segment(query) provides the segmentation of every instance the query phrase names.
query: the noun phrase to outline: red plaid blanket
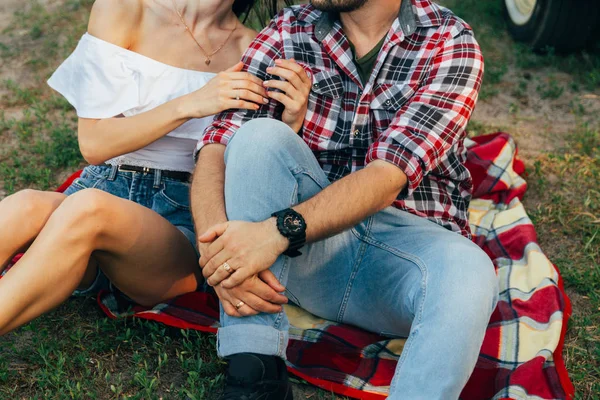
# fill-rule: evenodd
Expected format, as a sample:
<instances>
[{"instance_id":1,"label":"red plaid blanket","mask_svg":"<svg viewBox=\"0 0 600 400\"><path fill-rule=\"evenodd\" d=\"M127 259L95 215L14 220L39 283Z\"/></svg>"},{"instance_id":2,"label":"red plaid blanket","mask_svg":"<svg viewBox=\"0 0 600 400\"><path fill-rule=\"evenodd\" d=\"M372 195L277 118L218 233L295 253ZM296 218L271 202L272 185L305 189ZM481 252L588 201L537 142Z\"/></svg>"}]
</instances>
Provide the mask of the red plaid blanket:
<instances>
[{"instance_id":1,"label":"red plaid blanket","mask_svg":"<svg viewBox=\"0 0 600 400\"><path fill-rule=\"evenodd\" d=\"M490 321L475 371L461 395L461 399L564 399L573 397L574 390L567 373L562 356L564 337L571 308L558 270L546 257L536 242L536 232L520 201L526 190L526 183L521 176L524 172L524 165L517 157L517 146L508 134L498 133L469 140L468 166L475 182L474 198L470 207L470 221L475 241L494 261L500 281L500 301ZM287 356L290 371L311 383L340 394L362 399L382 399L386 396L404 340L392 340L354 327L323 320L293 306L287 306L286 311L292 325ZM132 316L156 321L179 328L215 332L218 327L218 300L212 293L198 291L148 309L130 303L120 293L100 293L98 302L107 315L112 318ZM59 190L68 187L70 179Z\"/></svg>"}]
</instances>

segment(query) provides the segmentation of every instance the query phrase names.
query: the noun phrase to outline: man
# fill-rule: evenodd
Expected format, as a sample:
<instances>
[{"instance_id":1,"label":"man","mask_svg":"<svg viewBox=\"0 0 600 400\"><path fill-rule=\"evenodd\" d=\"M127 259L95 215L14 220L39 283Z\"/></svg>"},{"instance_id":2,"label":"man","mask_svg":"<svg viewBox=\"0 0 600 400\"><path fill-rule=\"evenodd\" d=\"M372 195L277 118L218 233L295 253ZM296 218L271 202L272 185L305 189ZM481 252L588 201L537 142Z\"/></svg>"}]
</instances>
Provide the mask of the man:
<instances>
[{"instance_id":1,"label":"man","mask_svg":"<svg viewBox=\"0 0 600 400\"><path fill-rule=\"evenodd\" d=\"M222 309L217 352L229 360L225 399L292 399L283 360L288 340L288 321L280 305L288 299L315 315L391 336L408 337L389 392L390 399L457 399L475 366L484 333L498 296L495 269L486 254L470 240L467 211L473 185L465 165L464 129L474 108L483 72L483 59L470 27L446 10L426 0L311 0L311 4L284 10L253 42L243 60L247 70L265 81L273 80L279 64L293 58L311 74L313 83L304 124L299 136L281 121L281 103L272 101L255 112L233 111L218 115L199 146L198 165L193 186L193 207L201 248L203 273L220 297ZM290 85L302 74L288 74ZM289 89L282 80L275 88Z\"/></svg>"}]
</instances>

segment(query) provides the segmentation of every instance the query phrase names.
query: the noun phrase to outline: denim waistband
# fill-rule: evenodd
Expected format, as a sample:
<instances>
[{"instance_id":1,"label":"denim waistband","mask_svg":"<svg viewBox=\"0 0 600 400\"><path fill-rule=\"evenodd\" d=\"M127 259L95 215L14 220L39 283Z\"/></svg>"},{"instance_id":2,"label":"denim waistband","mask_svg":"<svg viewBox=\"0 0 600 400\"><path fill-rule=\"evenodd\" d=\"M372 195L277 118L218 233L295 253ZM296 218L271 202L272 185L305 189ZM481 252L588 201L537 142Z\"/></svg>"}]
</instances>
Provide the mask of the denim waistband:
<instances>
[{"instance_id":1,"label":"denim waistband","mask_svg":"<svg viewBox=\"0 0 600 400\"><path fill-rule=\"evenodd\" d=\"M107 180L114 181L119 174L122 175L134 177L135 176L141 176L142 178L151 179L155 188L158 188L164 180L168 180L183 183L189 184L191 182L165 176L164 171L157 169L152 169L153 173L147 173L143 172L133 171L120 170L118 165L110 165L106 164L98 167L102 168L106 168L108 172Z\"/></svg>"}]
</instances>

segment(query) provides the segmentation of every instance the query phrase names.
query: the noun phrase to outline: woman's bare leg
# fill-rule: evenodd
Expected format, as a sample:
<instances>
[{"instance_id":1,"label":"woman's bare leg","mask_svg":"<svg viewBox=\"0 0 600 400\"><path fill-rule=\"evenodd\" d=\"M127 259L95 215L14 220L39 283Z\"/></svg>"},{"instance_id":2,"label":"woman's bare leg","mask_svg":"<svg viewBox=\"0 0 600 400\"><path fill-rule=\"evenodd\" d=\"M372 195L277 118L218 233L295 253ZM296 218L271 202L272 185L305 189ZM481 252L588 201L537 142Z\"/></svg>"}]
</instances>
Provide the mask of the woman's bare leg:
<instances>
[{"instance_id":1,"label":"woman's bare leg","mask_svg":"<svg viewBox=\"0 0 600 400\"><path fill-rule=\"evenodd\" d=\"M7 197L0 202L0 273L6 268L15 255L26 251L41 231L52 214L68 196L54 192L39 191L27 189ZM97 271L96 262L92 259L81 283L82 288L86 288L94 281Z\"/></svg>"},{"instance_id":2,"label":"woman's bare leg","mask_svg":"<svg viewBox=\"0 0 600 400\"><path fill-rule=\"evenodd\" d=\"M195 251L185 236L165 219L151 210L134 203L95 189L86 189L67 197L51 216L38 236L20 261L18 267L10 270L0 282L0 304L4 305L0 318L0 334L4 334L24 324L57 306L68 298L81 281L86 271L92 253L103 271L119 289L140 304L149 305L195 290L201 278Z\"/></svg>"},{"instance_id":3,"label":"woman's bare leg","mask_svg":"<svg viewBox=\"0 0 600 400\"><path fill-rule=\"evenodd\" d=\"M5 198L0 203L0 273L7 266L15 255L26 250L42 229L51 215L59 206L66 197L65 195L59 193L30 190L23 190Z\"/></svg>"}]
</instances>

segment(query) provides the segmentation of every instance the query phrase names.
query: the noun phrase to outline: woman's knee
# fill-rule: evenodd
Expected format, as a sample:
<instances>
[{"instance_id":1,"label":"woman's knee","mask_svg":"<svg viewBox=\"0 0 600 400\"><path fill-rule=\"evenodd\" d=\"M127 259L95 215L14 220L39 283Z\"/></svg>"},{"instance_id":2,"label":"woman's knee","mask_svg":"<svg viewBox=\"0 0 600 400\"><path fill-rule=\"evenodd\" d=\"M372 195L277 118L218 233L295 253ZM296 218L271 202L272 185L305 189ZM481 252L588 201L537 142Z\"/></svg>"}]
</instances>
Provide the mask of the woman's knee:
<instances>
[{"instance_id":1,"label":"woman's knee","mask_svg":"<svg viewBox=\"0 0 600 400\"><path fill-rule=\"evenodd\" d=\"M93 238L95 234L99 234L102 230L106 223L111 223L106 217L107 213L111 206L111 195L101 190L89 188L76 192L65 199L59 208L55 213L56 221L64 230L76 232L84 231L88 238Z\"/></svg>"},{"instance_id":2,"label":"woman's knee","mask_svg":"<svg viewBox=\"0 0 600 400\"><path fill-rule=\"evenodd\" d=\"M47 221L50 216L61 204L65 197L57 193L51 193L29 189L25 189L7 197L2 202L5 207L2 211L13 218L17 219L25 226L29 225L38 229Z\"/></svg>"}]
</instances>

